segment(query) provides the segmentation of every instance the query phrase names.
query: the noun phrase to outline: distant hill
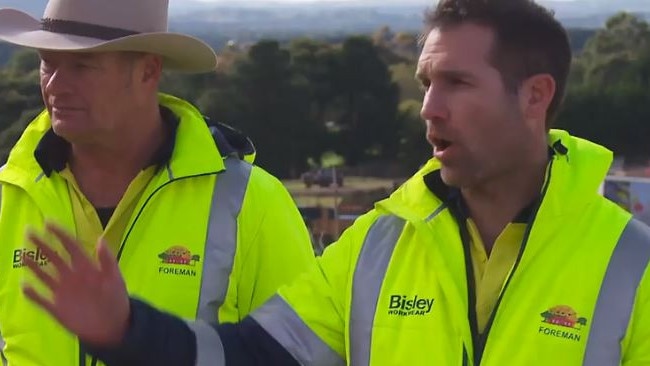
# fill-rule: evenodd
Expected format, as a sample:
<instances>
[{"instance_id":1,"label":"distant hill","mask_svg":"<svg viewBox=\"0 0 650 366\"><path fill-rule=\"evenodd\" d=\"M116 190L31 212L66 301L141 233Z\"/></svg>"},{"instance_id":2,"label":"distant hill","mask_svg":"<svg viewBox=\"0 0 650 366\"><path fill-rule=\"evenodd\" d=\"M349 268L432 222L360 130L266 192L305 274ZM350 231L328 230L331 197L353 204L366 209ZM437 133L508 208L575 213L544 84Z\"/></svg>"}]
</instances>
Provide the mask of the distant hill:
<instances>
[{"instance_id":1,"label":"distant hill","mask_svg":"<svg viewBox=\"0 0 650 366\"><path fill-rule=\"evenodd\" d=\"M268 34L263 32L249 32L242 38L237 38L250 42L254 42L263 38L275 38L281 41L286 41L299 36L308 36L328 42L335 43L340 43L349 35L344 32L321 34L311 34L287 32L285 33L278 32L272 37ZM592 29L569 29L569 35L574 52L579 52L582 48L587 40L596 32ZM216 32L211 34L207 33L202 33L204 34L200 37L217 50L222 49L231 38L224 35L221 35ZM0 68L4 65L10 57L13 51L18 48L8 44L0 42ZM244 35L245 31L239 35Z\"/></svg>"},{"instance_id":2,"label":"distant hill","mask_svg":"<svg viewBox=\"0 0 650 366\"><path fill-rule=\"evenodd\" d=\"M421 29L423 11L432 0L343 0L339 2L325 3L316 0L306 4L283 3L279 0L272 2L260 0L232 1L227 3L208 3L195 0L170 0L170 30L193 34L205 40L219 50L231 39L241 43L251 43L263 38L286 40L298 37L306 37L324 39L341 39L350 34L368 34L385 25L390 27L393 32L417 32ZM650 0L586 0L564 1L541 0L543 4L553 9L558 17L567 28L588 29L579 31L572 31L572 45L578 51L591 32L587 30L602 27L607 18L620 10L633 11L650 21ZM15 7L27 11L37 18L41 16L47 0L0 0L0 7ZM0 50L0 63L7 55Z\"/></svg>"},{"instance_id":3,"label":"distant hill","mask_svg":"<svg viewBox=\"0 0 650 366\"><path fill-rule=\"evenodd\" d=\"M412 2L395 1L392 5L386 5L387 1L358 0L331 5L314 2L311 6L288 5L278 6L265 6L215 5L207 6L199 11L189 11L184 14L172 16L171 28L198 34L207 33L226 35L232 35L236 40L246 35L263 33L272 36L290 33L303 33L307 35L341 33L367 33L385 24L395 31L418 31L422 23L422 15L426 7ZM614 2L602 2L598 0L578 0L561 2L545 2L567 28L601 28L607 19L619 11L626 10L637 14L650 21L650 0L618 0Z\"/></svg>"},{"instance_id":4,"label":"distant hill","mask_svg":"<svg viewBox=\"0 0 650 366\"><path fill-rule=\"evenodd\" d=\"M170 0L171 28L192 33L218 32L226 36L236 37L243 33L253 33L266 32L272 34L284 34L294 32L306 32L310 34L317 34L339 32L364 32L386 24L397 31L418 29L421 23L423 10L435 0L342 0L338 2L323 2L316 0L302 4L288 3L281 0L234 0L215 3L192 0ZM554 10L558 18L569 28L597 28L602 26L607 18L619 11L627 11L639 14L650 21L650 0L581 0L567 1L539 0L542 4ZM0 0L0 8L12 7L24 10L36 17L41 16L48 0Z\"/></svg>"},{"instance_id":5,"label":"distant hill","mask_svg":"<svg viewBox=\"0 0 650 366\"><path fill-rule=\"evenodd\" d=\"M44 9L47 3L47 0L0 0L0 8L14 8L22 10L27 12L31 15L38 18L42 16Z\"/></svg>"},{"instance_id":6,"label":"distant hill","mask_svg":"<svg viewBox=\"0 0 650 366\"><path fill-rule=\"evenodd\" d=\"M312 35L339 33L364 33L371 32L383 25L387 25L392 29L398 31L416 31L421 29L423 8L418 6L386 7L341 6L333 7L315 6L311 7L257 8L223 7L190 13L172 18L170 27L198 34L209 32L209 33L232 34L236 37L241 34L254 33L264 33L270 36L289 33Z\"/></svg>"},{"instance_id":7,"label":"distant hill","mask_svg":"<svg viewBox=\"0 0 650 366\"><path fill-rule=\"evenodd\" d=\"M563 23L573 28L591 28L602 27L611 16L613 14L607 13L598 14L587 16L568 18L563 20ZM650 21L650 11L638 11L633 13L646 21Z\"/></svg>"}]
</instances>

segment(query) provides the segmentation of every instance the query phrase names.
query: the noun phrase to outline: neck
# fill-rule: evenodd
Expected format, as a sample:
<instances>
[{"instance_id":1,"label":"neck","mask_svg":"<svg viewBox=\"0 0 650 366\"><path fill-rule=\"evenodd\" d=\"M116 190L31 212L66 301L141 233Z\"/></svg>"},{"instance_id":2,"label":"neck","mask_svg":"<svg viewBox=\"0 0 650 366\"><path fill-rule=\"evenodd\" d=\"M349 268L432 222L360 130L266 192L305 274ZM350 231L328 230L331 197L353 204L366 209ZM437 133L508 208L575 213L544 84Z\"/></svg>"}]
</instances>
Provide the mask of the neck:
<instances>
[{"instance_id":1,"label":"neck","mask_svg":"<svg viewBox=\"0 0 650 366\"><path fill-rule=\"evenodd\" d=\"M115 207L118 203L131 182L150 161L163 142L165 137L164 127L157 104L140 114L124 122L122 126L138 126L130 130L116 131L115 135L103 136L100 144L71 144L70 167L81 190L95 207Z\"/></svg>"},{"instance_id":2,"label":"neck","mask_svg":"<svg viewBox=\"0 0 650 366\"><path fill-rule=\"evenodd\" d=\"M475 224L483 240L486 250L489 254L496 239L506 226L513 221L519 213L527 207L539 196L545 181L546 169L548 163L547 146L526 163L506 174L474 187L461 189L463 197L469 209L469 213Z\"/></svg>"}]
</instances>

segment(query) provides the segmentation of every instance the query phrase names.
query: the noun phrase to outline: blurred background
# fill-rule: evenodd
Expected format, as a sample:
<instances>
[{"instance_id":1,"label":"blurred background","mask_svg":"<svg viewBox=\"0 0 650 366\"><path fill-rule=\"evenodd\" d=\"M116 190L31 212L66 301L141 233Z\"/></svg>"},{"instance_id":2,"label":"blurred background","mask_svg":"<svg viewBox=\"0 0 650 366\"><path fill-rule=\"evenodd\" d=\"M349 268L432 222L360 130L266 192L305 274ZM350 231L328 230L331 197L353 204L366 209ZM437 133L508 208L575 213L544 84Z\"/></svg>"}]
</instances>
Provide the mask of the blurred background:
<instances>
[{"instance_id":1,"label":"blurred background","mask_svg":"<svg viewBox=\"0 0 650 366\"><path fill-rule=\"evenodd\" d=\"M424 125L419 116L422 94L413 76L419 51L417 40L425 8L435 3L421 0L326 0L316 1L294 0L274 1L252 0L212 1L170 0L170 29L195 35L212 45L221 57L218 72L202 75L167 74L161 90L193 101L211 120L226 123L248 134L258 150L256 163L282 179L292 194L312 232L317 251L332 242L359 215L371 208L374 202L387 196L432 155L424 137ZM602 192L650 223L650 130L650 0L568 0L540 2L553 10L569 32L574 55L567 99L556 126L606 146L615 152L616 159ZM0 43L0 161L4 162L11 147L27 124L42 108L38 80L38 58L35 52ZM47 0L0 0L0 7L19 8L39 18L42 14Z\"/></svg>"}]
</instances>

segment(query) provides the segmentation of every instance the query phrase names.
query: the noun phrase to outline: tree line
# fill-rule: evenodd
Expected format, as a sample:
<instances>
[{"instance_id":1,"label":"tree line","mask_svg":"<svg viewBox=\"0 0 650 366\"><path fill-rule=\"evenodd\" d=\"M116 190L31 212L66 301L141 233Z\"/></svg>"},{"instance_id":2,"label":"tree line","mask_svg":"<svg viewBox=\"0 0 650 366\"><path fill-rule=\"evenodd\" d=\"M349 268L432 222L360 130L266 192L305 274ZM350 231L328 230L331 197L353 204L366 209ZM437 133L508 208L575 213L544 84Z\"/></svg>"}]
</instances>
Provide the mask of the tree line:
<instances>
[{"instance_id":1,"label":"tree line","mask_svg":"<svg viewBox=\"0 0 650 366\"><path fill-rule=\"evenodd\" d=\"M258 164L282 178L296 178L309 167L342 163L351 167L374 167L375 174L408 176L429 158L431 151L424 138L424 126L419 116L422 95L413 76L418 53L417 35L392 32L385 27L368 36L350 36L339 42L300 38L285 42L268 39L247 46L231 44L220 50L219 69L215 73L200 75L165 74L160 90L190 100L212 121L224 122L247 133L256 144ZM566 102L558 118L557 126L605 145L630 162L645 162L650 156L650 145L646 140L650 134L650 30L648 23L631 14L621 13L609 19L605 27L596 31L577 30L570 33L575 53ZM30 50L13 51L0 74L0 159L5 160L11 147L26 125L42 109L38 81L38 57Z\"/></svg>"}]
</instances>

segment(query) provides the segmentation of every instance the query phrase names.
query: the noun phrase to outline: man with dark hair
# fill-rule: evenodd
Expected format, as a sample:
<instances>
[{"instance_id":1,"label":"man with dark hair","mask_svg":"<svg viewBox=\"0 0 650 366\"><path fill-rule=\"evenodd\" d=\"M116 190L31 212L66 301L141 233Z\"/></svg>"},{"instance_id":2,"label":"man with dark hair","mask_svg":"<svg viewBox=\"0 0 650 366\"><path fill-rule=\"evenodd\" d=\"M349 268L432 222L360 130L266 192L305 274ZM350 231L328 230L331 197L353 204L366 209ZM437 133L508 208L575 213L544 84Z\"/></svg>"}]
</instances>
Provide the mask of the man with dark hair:
<instances>
[{"instance_id":1,"label":"man with dark hair","mask_svg":"<svg viewBox=\"0 0 650 366\"><path fill-rule=\"evenodd\" d=\"M132 311L124 290L173 315L215 323L239 321L269 299L281 285L290 282L316 263L305 223L283 183L253 163L256 152L249 138L222 123L210 128L201 112L187 101L158 91L163 70L205 74L216 69L217 59L214 49L197 38L168 31L168 0L49 0L41 20L15 9L0 9L0 40L38 51L40 84L44 109L25 129L0 171L0 329L0 363L15 366L103 366L87 352L95 343L83 330L88 326L101 333L101 342L120 341L122 334L114 328L127 329ZM48 220L56 223L80 243L74 259L94 259L87 265L61 270L58 254L39 249L24 239L27 229L42 230ZM99 305L102 323L95 323L85 310L96 313ZM38 280L55 287L52 298ZM176 365L176 361L168 356L159 365ZM122 323L103 328L103 320L116 321ZM61 255L66 249L54 246L54 251Z\"/></svg>"},{"instance_id":2,"label":"man with dark hair","mask_svg":"<svg viewBox=\"0 0 650 366\"><path fill-rule=\"evenodd\" d=\"M504 86L508 91L516 94L523 81L536 74L546 73L552 76L556 83L555 92L547 111L548 128L550 128L563 99L571 61L571 49L565 30L549 10L530 0L498 0L494 1L442 1L439 7L426 13L425 18L425 31L422 35L423 41L435 28L448 29L468 22L490 28L494 35L494 43L489 55L489 63L501 73Z\"/></svg>"},{"instance_id":3,"label":"man with dark hair","mask_svg":"<svg viewBox=\"0 0 650 366\"><path fill-rule=\"evenodd\" d=\"M428 26L416 74L424 90L422 116L427 126L427 138L433 147L433 158L396 192L354 223L319 259L319 266L292 284L280 289L276 296L238 324L189 326L134 300L128 327L117 344L101 340L97 330L92 336L98 346L95 354L110 365L153 364L162 356L188 360L182 365L500 365L633 366L650 364L650 229L597 193L612 161L612 153L603 147L548 127L561 103L570 63L568 36L550 12L528 0L441 0L436 10L427 16ZM140 319L153 319L165 324L164 332L153 334ZM124 319L105 319L101 326L110 328ZM97 308L92 319L97 326L102 314Z\"/></svg>"}]
</instances>

